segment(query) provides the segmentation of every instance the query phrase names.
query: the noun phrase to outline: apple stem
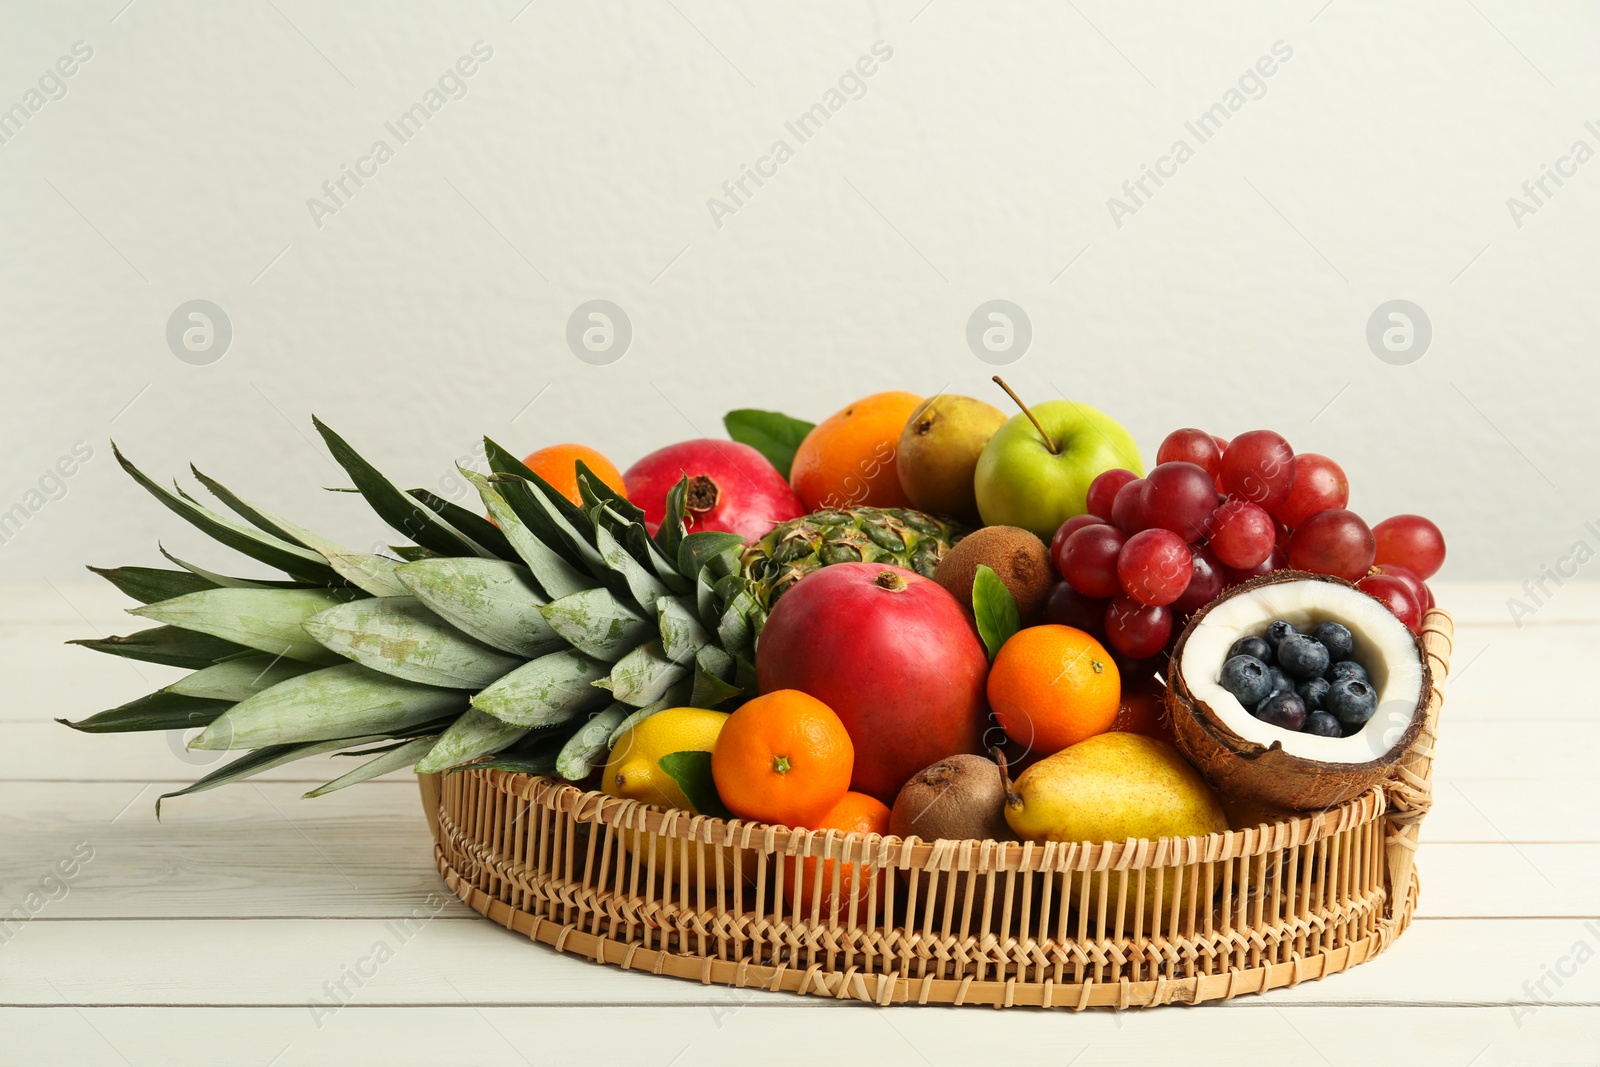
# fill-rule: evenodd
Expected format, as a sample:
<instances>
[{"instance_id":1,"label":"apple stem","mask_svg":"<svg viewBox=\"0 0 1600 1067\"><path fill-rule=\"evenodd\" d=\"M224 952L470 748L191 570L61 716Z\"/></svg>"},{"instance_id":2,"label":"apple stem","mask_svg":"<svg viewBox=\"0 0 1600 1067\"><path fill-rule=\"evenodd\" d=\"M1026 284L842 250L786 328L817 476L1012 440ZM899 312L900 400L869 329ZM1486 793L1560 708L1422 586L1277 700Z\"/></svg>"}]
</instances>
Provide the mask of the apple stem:
<instances>
[{"instance_id":1,"label":"apple stem","mask_svg":"<svg viewBox=\"0 0 1600 1067\"><path fill-rule=\"evenodd\" d=\"M1045 430L1035 415L1016 393L998 374L991 379L1004 390L1033 424L1044 439L1048 449L1052 455L1058 455L1059 451L1050 436Z\"/></svg>"}]
</instances>

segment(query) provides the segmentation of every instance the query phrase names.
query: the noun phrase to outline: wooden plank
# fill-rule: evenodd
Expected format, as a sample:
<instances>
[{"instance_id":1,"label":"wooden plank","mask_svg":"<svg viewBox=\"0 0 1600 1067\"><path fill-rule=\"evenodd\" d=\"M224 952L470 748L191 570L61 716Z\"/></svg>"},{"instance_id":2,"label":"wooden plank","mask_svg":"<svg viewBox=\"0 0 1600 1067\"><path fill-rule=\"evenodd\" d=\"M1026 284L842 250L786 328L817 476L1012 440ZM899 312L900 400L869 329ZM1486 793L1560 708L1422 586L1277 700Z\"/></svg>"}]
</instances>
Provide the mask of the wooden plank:
<instances>
[{"instance_id":1,"label":"wooden plank","mask_svg":"<svg viewBox=\"0 0 1600 1067\"><path fill-rule=\"evenodd\" d=\"M62 1005L174 1004L221 1006L305 1005L309 1000L364 1005L448 1004L465 999L480 1005L525 1006L597 1003L717 1006L733 997L729 989L599 965L540 946L487 921L429 920L438 901L419 906L412 920L67 921L29 923L4 946L7 965L0 975L0 1005ZM1512 1004L1537 1000L1568 1005L1600 1003L1600 966L1583 955L1600 955L1600 920L1479 920L1419 921L1383 955L1350 971L1270 994L1276 1004ZM749 999L777 1003L790 995L745 991ZM1559 985L1547 975L1559 967L1568 973Z\"/></svg>"},{"instance_id":2,"label":"wooden plank","mask_svg":"<svg viewBox=\"0 0 1600 1067\"><path fill-rule=\"evenodd\" d=\"M173 1062L175 1040L210 1067L282 1067L358 1063L428 1064L459 1063L482 1067L593 1063L599 1059L738 1067L811 1058L803 1013L820 1007L814 998L789 997L784 1005L729 1003L705 1008L617 1007L593 1004L538 1008L478 1008L467 1004L422 1008L348 1008L320 1026L304 1005L262 1009L98 1008L0 1009L0 1030L16 1063L109 1067ZM1551 1006L1517 1018L1505 1007L1410 1009L1282 1006L1271 998L1248 998L1191 1010L1170 1007L1118 1014L1105 1009L1079 1014L1024 1010L844 1006L829 1013L823 1043L860 1063L949 1065L1003 1062L1016 1067L1119 1067L1143 1063L1228 1063L1232 1067L1282 1067L1286 1064L1371 1064L1379 1047L1386 1062L1496 1067L1514 1064L1592 1063L1600 1008Z\"/></svg>"}]
</instances>

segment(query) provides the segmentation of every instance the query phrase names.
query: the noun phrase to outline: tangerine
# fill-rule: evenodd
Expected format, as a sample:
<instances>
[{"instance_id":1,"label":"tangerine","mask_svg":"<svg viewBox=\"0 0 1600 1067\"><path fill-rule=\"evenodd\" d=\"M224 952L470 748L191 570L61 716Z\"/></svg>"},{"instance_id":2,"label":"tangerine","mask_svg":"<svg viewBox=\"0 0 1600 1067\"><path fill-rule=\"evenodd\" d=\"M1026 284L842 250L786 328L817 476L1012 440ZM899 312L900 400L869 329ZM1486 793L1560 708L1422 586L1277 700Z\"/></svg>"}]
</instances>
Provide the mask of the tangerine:
<instances>
[{"instance_id":1,"label":"tangerine","mask_svg":"<svg viewBox=\"0 0 1600 1067\"><path fill-rule=\"evenodd\" d=\"M712 771L717 790L727 808L741 818L796 827L813 827L829 813L848 789L854 765L854 747L842 721L826 704L798 690L786 689L757 696L734 711L725 723L713 749Z\"/></svg>"},{"instance_id":2,"label":"tangerine","mask_svg":"<svg viewBox=\"0 0 1600 1067\"><path fill-rule=\"evenodd\" d=\"M865 923L865 904L873 894L875 884L879 893L886 891L890 875L885 871L872 872L860 863L805 858L799 865L799 909L801 918L809 915L820 890L820 919L847 918L852 904L858 907L857 919ZM847 792L810 830L838 830L848 833L888 835L892 811L876 798L860 792ZM790 875L785 875L785 897L792 902L795 898L795 886Z\"/></svg>"},{"instance_id":3,"label":"tangerine","mask_svg":"<svg viewBox=\"0 0 1600 1067\"><path fill-rule=\"evenodd\" d=\"M992 711L1009 738L1046 756L1110 729L1118 715L1121 685L1118 667L1108 651L1090 635L1073 627L1051 624L1021 629L1002 646L991 667L986 686Z\"/></svg>"},{"instance_id":4,"label":"tangerine","mask_svg":"<svg viewBox=\"0 0 1600 1067\"><path fill-rule=\"evenodd\" d=\"M905 424L924 399L909 392L891 391L872 395L854 402L817 425L806 436L795 453L790 472L791 485L809 511L857 507L904 508L911 505L900 483L896 460L899 441Z\"/></svg>"},{"instance_id":5,"label":"tangerine","mask_svg":"<svg viewBox=\"0 0 1600 1067\"><path fill-rule=\"evenodd\" d=\"M567 443L548 446L532 453L523 460L524 464L574 504L582 506L584 502L578 489L576 463L580 460L603 482L619 495L626 497L625 483L622 475L611 461L597 451L584 445Z\"/></svg>"}]
</instances>

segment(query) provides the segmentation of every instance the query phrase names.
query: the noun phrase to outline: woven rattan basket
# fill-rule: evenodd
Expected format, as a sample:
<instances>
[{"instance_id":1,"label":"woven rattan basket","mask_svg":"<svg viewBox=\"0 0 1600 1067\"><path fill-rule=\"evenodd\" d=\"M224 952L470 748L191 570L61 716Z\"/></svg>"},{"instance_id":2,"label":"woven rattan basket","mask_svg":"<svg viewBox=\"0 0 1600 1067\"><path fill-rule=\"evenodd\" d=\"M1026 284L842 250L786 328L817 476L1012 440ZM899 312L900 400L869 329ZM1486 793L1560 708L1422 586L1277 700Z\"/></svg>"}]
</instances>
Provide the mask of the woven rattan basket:
<instances>
[{"instance_id":1,"label":"woven rattan basket","mask_svg":"<svg viewBox=\"0 0 1600 1067\"><path fill-rule=\"evenodd\" d=\"M420 779L440 873L461 900L488 918L558 950L629 969L711 983L874 1002L1118 1008L1222 1000L1334 974L1377 955L1408 926L1418 897L1414 858L1419 825L1431 802L1431 763L1453 630L1449 614L1435 610L1427 618L1423 641L1434 679L1425 727L1391 780L1339 807L1293 820L1204 837L1094 844L935 842L732 822L643 806L553 780L482 769ZM799 891L806 857L860 864L871 893L827 892L818 862L808 905Z\"/></svg>"}]
</instances>

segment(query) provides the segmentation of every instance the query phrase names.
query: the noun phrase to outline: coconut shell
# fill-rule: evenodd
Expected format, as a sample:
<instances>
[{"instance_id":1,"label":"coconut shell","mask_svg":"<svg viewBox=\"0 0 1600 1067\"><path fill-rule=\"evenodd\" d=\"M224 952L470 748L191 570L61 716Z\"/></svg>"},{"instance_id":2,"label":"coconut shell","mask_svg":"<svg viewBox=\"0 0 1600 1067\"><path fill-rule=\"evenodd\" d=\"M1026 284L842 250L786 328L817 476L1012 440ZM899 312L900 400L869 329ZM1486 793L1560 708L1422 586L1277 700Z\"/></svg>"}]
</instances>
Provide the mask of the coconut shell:
<instances>
[{"instance_id":1,"label":"coconut shell","mask_svg":"<svg viewBox=\"0 0 1600 1067\"><path fill-rule=\"evenodd\" d=\"M1417 707L1401 739L1379 758L1362 764L1330 763L1288 754L1275 739L1270 745L1242 737L1223 723L1207 705L1193 696L1181 670L1184 648L1200 621L1216 606L1232 598L1276 583L1317 579L1355 589L1353 584L1331 576L1294 571L1280 571L1251 580L1222 594L1191 616L1173 649L1168 684L1167 705L1178 748L1222 794L1236 800L1297 812L1332 808L1357 797L1389 777L1400 759L1416 740L1424 724L1432 679L1419 635L1410 634L1421 665L1422 677Z\"/></svg>"}]
</instances>

